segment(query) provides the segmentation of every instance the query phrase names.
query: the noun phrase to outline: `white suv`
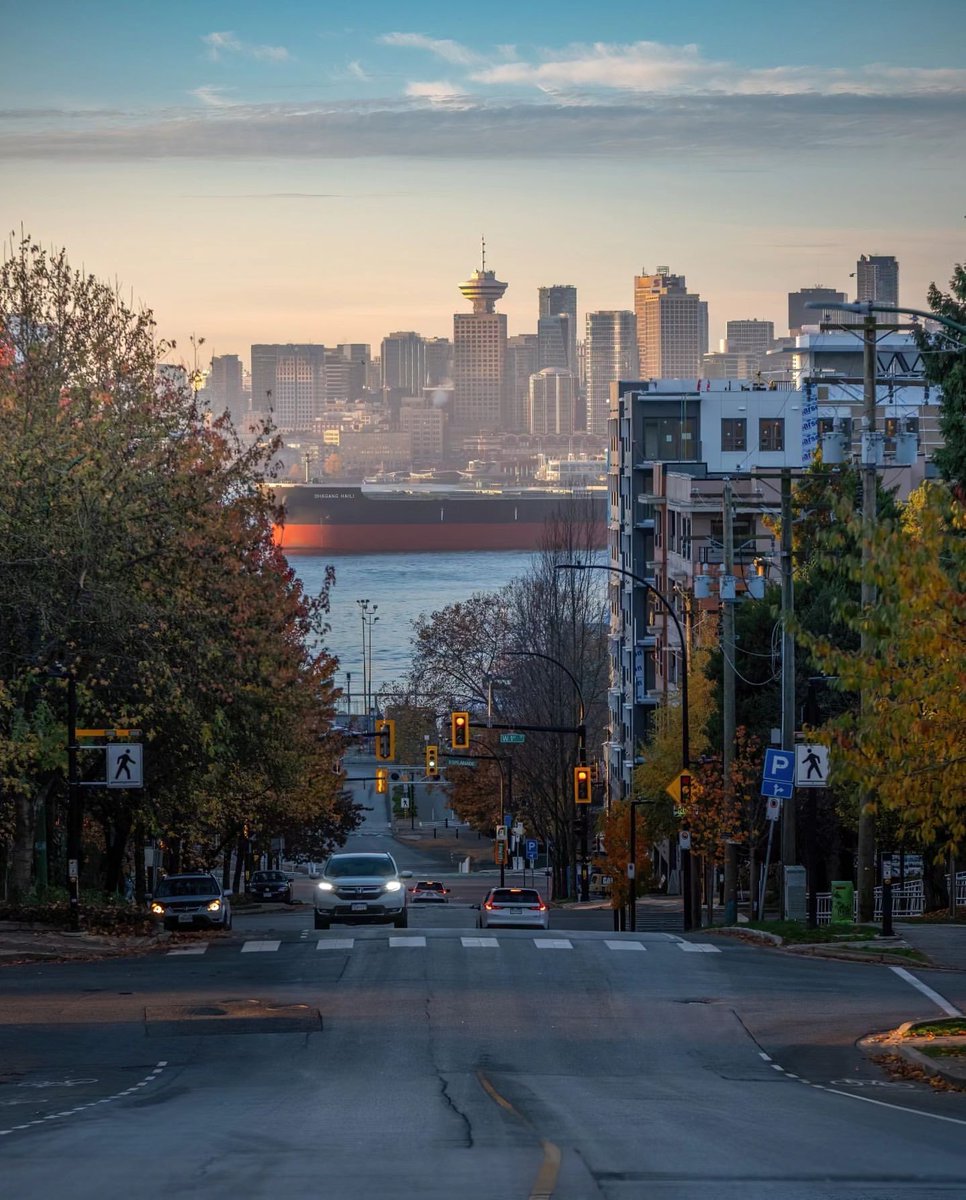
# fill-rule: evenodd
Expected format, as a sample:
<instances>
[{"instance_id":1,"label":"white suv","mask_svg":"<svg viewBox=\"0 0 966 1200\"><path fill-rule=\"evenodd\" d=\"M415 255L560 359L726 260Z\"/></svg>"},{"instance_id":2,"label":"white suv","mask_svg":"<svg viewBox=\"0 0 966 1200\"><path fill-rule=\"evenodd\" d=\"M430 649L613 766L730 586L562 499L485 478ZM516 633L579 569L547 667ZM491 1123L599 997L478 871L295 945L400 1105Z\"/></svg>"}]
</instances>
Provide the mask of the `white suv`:
<instances>
[{"instance_id":1,"label":"white suv","mask_svg":"<svg viewBox=\"0 0 966 1200\"><path fill-rule=\"evenodd\" d=\"M413 877L411 871L399 871L392 856L387 853L350 852L331 855L324 867L316 888L314 921L316 929L328 929L332 923L356 924L392 922L397 929L408 926L407 892L402 880Z\"/></svg>"}]
</instances>

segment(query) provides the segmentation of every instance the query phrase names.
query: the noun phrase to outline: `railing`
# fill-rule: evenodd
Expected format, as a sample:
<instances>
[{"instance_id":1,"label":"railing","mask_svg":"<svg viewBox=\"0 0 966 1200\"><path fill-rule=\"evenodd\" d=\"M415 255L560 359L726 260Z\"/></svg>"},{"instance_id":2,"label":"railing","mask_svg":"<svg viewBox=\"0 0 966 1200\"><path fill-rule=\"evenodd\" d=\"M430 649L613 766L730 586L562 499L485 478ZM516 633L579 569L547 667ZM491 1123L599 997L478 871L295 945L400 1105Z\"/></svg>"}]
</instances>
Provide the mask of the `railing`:
<instances>
[{"instance_id":1,"label":"railing","mask_svg":"<svg viewBox=\"0 0 966 1200\"><path fill-rule=\"evenodd\" d=\"M924 909L924 894L923 883L921 879L908 880L903 886L894 885L892 891L892 910L894 918L922 916ZM829 924L831 919L831 892L817 893L817 924ZM966 871L956 874L956 903L958 907L966 907ZM882 889L880 885L874 889L874 912L873 919L878 921L882 919ZM858 917L858 896L854 902L854 918Z\"/></svg>"}]
</instances>

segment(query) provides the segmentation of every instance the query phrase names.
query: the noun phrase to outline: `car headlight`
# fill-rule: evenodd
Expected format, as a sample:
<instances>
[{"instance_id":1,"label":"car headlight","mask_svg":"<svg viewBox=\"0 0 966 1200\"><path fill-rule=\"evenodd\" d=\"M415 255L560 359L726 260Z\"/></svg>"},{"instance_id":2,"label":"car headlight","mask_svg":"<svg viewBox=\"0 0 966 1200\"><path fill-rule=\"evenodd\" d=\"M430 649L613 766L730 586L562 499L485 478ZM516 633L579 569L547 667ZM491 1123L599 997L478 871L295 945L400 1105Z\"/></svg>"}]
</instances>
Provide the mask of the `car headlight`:
<instances>
[{"instance_id":1,"label":"car headlight","mask_svg":"<svg viewBox=\"0 0 966 1200\"><path fill-rule=\"evenodd\" d=\"M401 889L402 885L399 881L394 880L390 880L385 883L385 890L391 892L396 892Z\"/></svg>"},{"instance_id":2,"label":"car headlight","mask_svg":"<svg viewBox=\"0 0 966 1200\"><path fill-rule=\"evenodd\" d=\"M165 911L164 906L156 902L152 902L150 911L155 914L159 915L163 915Z\"/></svg>"},{"instance_id":3,"label":"car headlight","mask_svg":"<svg viewBox=\"0 0 966 1200\"><path fill-rule=\"evenodd\" d=\"M334 890L334 885L326 881L321 881L318 885L319 890L330 892Z\"/></svg>"},{"instance_id":4,"label":"car headlight","mask_svg":"<svg viewBox=\"0 0 966 1200\"><path fill-rule=\"evenodd\" d=\"M220 910L222 905L221 900L214 900L207 904L207 910L211 912L216 912Z\"/></svg>"}]
</instances>

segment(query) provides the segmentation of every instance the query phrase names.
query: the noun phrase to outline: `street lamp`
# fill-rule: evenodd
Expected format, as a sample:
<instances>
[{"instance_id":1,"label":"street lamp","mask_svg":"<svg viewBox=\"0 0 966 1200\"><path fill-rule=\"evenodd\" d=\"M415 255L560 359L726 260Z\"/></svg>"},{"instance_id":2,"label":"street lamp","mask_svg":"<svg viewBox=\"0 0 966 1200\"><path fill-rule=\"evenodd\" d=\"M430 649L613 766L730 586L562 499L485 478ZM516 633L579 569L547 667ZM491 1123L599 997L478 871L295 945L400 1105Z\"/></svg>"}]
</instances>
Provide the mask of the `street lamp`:
<instances>
[{"instance_id":1,"label":"street lamp","mask_svg":"<svg viewBox=\"0 0 966 1200\"><path fill-rule=\"evenodd\" d=\"M682 772L690 772L688 670L688 649L682 626L671 602L646 579L622 567L600 563L564 563L555 565L555 570L603 570L629 578L650 593L664 608L675 626L682 650L684 668L681 674L681 693L682 725L681 748ZM684 849L682 853L683 879L683 925L685 932L693 929L693 913L691 887L690 851ZM632 821L634 811L631 807Z\"/></svg>"},{"instance_id":2,"label":"street lamp","mask_svg":"<svg viewBox=\"0 0 966 1200\"><path fill-rule=\"evenodd\" d=\"M805 301L804 308L813 310L850 312L869 316L879 313L887 313L920 317L934 321L966 335L966 326L942 315L926 310L877 303L873 301L838 302Z\"/></svg>"},{"instance_id":3,"label":"street lamp","mask_svg":"<svg viewBox=\"0 0 966 1200\"><path fill-rule=\"evenodd\" d=\"M379 619L375 614L379 604L371 605L369 599L357 599L356 603L360 609L362 624L362 655L363 677L364 733L370 732L370 699L371 677L371 648L372 626ZM368 657L367 654L367 632L368 634Z\"/></svg>"}]
</instances>

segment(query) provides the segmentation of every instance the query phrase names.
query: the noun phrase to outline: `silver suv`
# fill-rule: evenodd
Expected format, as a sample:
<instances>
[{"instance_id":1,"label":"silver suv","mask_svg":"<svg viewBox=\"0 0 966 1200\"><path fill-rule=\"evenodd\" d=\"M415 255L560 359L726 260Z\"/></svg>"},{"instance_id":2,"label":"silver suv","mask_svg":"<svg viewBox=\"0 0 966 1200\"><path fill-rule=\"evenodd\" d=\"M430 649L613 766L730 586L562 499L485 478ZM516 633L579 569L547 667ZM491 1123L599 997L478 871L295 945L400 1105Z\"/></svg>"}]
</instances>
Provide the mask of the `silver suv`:
<instances>
[{"instance_id":1,"label":"silver suv","mask_svg":"<svg viewBox=\"0 0 966 1200\"><path fill-rule=\"evenodd\" d=\"M407 891L401 880L413 877L411 871L399 871L391 854L358 852L333 854L324 866L316 888L314 921L316 929L328 929L332 923L356 924L392 922L397 929L408 926Z\"/></svg>"}]
</instances>

